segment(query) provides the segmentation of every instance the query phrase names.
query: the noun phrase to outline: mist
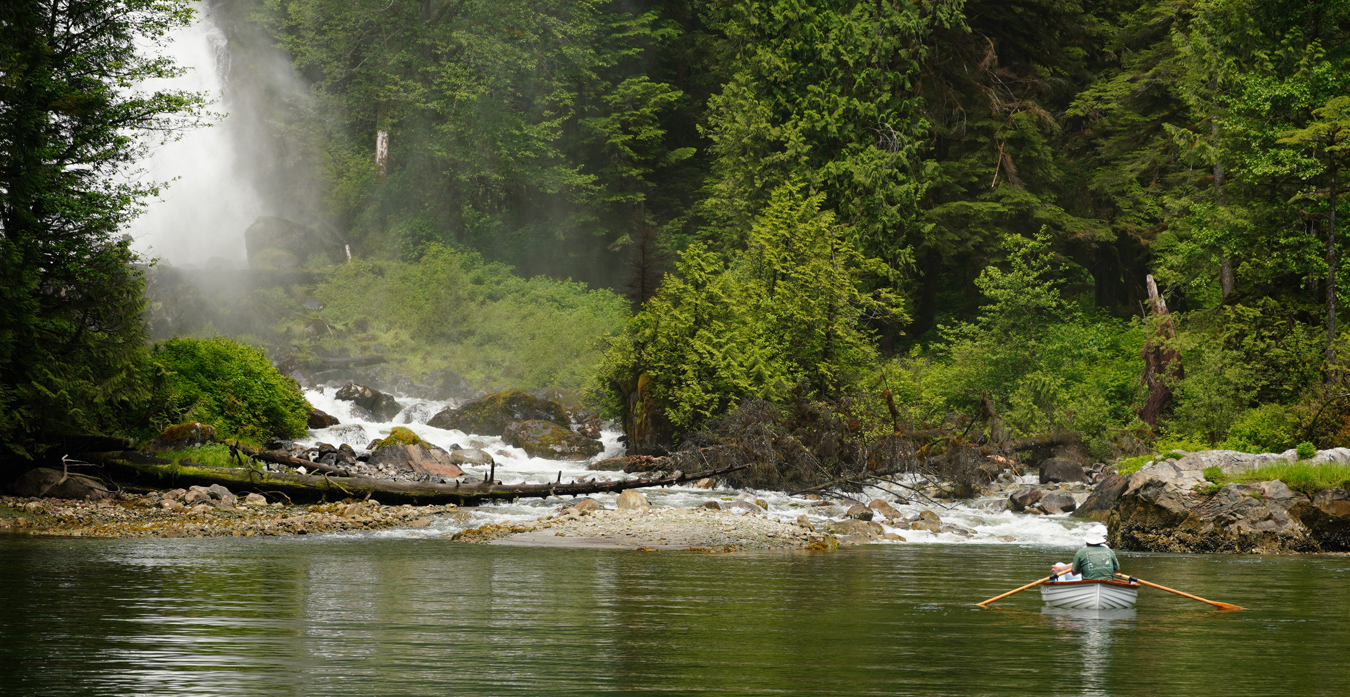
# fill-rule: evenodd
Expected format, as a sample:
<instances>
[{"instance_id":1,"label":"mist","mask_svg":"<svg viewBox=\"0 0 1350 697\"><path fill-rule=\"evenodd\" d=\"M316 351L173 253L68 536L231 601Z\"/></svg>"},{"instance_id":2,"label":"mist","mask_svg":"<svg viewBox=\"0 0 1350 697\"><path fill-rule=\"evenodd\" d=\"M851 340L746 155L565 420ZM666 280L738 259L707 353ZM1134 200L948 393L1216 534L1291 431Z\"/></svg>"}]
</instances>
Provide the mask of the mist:
<instances>
[{"instance_id":1,"label":"mist","mask_svg":"<svg viewBox=\"0 0 1350 697\"><path fill-rule=\"evenodd\" d=\"M173 88L206 94L217 117L208 120L208 125L182 134L178 140L157 145L143 165L142 181L162 183L160 198L149 201L145 213L131 223L127 231L134 239L133 248L149 257L156 257L178 266L233 266L245 264L244 230L264 211L264 204L253 183L240 166L236 142L240 136L240 118L229 113L225 95L230 58L225 35L200 5L198 20L192 27L176 31L163 52L188 71L177 79L144 84L145 89Z\"/></svg>"}]
</instances>

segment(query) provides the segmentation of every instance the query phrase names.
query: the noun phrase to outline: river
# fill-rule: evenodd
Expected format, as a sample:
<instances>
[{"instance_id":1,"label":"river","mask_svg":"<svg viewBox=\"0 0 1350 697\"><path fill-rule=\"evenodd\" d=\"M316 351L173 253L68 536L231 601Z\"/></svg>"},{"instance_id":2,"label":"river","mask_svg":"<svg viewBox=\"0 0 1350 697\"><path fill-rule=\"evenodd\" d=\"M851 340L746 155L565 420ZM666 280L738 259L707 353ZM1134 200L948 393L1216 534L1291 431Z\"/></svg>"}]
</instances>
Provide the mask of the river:
<instances>
[{"instance_id":1,"label":"river","mask_svg":"<svg viewBox=\"0 0 1350 697\"><path fill-rule=\"evenodd\" d=\"M1137 610L1109 619L1044 610L1034 589L982 610L971 603L1031 580L1064 550L1030 545L874 545L823 552L701 554L475 546L434 539L324 536L262 539L94 540L0 537L0 583L8 602L0 621L0 695L576 695L600 693L894 695L1085 695L1342 694L1350 672L1342 654L1350 642L1350 613L1342 597L1350 577L1350 559L1342 557L1243 557L1122 554L1125 567L1139 576L1250 608L1229 613L1144 588Z\"/></svg>"}]
</instances>

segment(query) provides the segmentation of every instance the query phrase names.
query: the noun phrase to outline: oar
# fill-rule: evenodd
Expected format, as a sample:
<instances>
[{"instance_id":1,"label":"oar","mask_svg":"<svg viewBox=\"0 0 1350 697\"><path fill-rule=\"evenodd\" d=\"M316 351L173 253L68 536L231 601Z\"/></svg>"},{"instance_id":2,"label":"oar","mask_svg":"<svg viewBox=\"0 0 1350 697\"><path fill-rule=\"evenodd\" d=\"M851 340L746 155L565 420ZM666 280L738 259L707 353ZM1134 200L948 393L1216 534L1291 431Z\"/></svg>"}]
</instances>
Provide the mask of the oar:
<instances>
[{"instance_id":1,"label":"oar","mask_svg":"<svg viewBox=\"0 0 1350 697\"><path fill-rule=\"evenodd\" d=\"M1194 600L1209 604L1221 610L1242 610L1246 608L1240 606L1227 603L1212 601L1177 590L1143 580L1136 577L1130 577L1124 574L1116 573L1116 576L1123 578L1130 579L1138 583L1154 588L1172 593Z\"/></svg>"},{"instance_id":2,"label":"oar","mask_svg":"<svg viewBox=\"0 0 1350 697\"><path fill-rule=\"evenodd\" d=\"M1040 579L1021 587L1003 594L999 595L976 604L977 606L986 607L991 603L1015 594L1030 588L1036 586L1049 582L1053 582L1057 576L1064 572L1058 572L1046 578Z\"/></svg>"}]
</instances>

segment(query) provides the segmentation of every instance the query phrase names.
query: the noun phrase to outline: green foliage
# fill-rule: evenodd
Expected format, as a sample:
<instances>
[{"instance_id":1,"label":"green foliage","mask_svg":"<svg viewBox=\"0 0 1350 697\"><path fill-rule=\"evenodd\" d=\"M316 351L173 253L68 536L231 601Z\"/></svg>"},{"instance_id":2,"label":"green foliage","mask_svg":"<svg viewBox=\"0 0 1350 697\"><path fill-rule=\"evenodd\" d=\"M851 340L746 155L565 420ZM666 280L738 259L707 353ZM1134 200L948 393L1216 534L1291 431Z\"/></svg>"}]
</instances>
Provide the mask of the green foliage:
<instances>
[{"instance_id":1,"label":"green foliage","mask_svg":"<svg viewBox=\"0 0 1350 697\"><path fill-rule=\"evenodd\" d=\"M496 387L581 389L590 381L600 357L598 339L619 330L627 313L627 301L610 291L588 291L584 285L544 278L522 279L504 265L484 262L480 255L431 244L417 263L358 260L340 266L312 291L327 304L315 317L340 329L336 333L316 337L320 346L330 350L345 349L356 355L371 353L380 344L384 356L403 363L403 371L416 377L441 368L452 368L476 384ZM305 318L296 317L285 326L293 336L308 332Z\"/></svg>"},{"instance_id":2,"label":"green foliage","mask_svg":"<svg viewBox=\"0 0 1350 697\"><path fill-rule=\"evenodd\" d=\"M1255 453L1282 452L1292 446L1298 425L1297 419L1290 409L1280 404L1265 404L1242 413L1232 425L1223 444L1224 449Z\"/></svg>"},{"instance_id":3,"label":"green foliage","mask_svg":"<svg viewBox=\"0 0 1350 697\"><path fill-rule=\"evenodd\" d=\"M1221 485L1227 481L1228 477L1221 467L1217 466L1211 466L1203 469L1203 475L1206 481Z\"/></svg>"},{"instance_id":4,"label":"green foliage","mask_svg":"<svg viewBox=\"0 0 1350 697\"><path fill-rule=\"evenodd\" d=\"M240 462L234 458L228 445L221 443L212 443L176 450L156 453L156 456L176 462L185 459L198 464L219 467L237 467L241 466Z\"/></svg>"},{"instance_id":5,"label":"green foliage","mask_svg":"<svg viewBox=\"0 0 1350 697\"><path fill-rule=\"evenodd\" d=\"M943 328L943 339L928 356L918 353L898 361L886 378L894 391L923 421L938 422L951 412L973 414L983 393L992 398L1015 435L1034 435L1058 428L1083 432L1095 457L1111 457L1113 434L1131 424L1142 364L1138 348L1143 342L1143 328L1136 322L1116 320L1068 301L1063 291L1071 270L1050 248L1050 238L1044 233L1032 239L1007 238L1007 266L987 266L976 282L987 299L973 322Z\"/></svg>"},{"instance_id":6,"label":"green foliage","mask_svg":"<svg viewBox=\"0 0 1350 697\"><path fill-rule=\"evenodd\" d=\"M1296 449L1299 460L1307 460L1311 459L1317 455L1317 450L1316 446L1308 442L1302 442L1297 445Z\"/></svg>"},{"instance_id":7,"label":"green foliage","mask_svg":"<svg viewBox=\"0 0 1350 697\"><path fill-rule=\"evenodd\" d=\"M746 252L728 261L700 244L691 245L682 255L676 272L630 321L625 334L610 346L600 376L601 391L607 391L611 410L618 410L621 385L634 383L644 374L651 382L654 399L679 434L693 430L747 398L782 398L791 387L801 386L809 398L829 399L851 391L877 359L865 319L890 316L898 311L889 294L861 292L858 278L875 264L842 237L832 215L820 210L822 196L807 196L796 183L779 187L750 230Z\"/></svg>"},{"instance_id":8,"label":"green foliage","mask_svg":"<svg viewBox=\"0 0 1350 697\"><path fill-rule=\"evenodd\" d=\"M118 239L119 229L138 212L140 202L158 189L128 174L151 132L168 132L188 122L203 103L201 96L173 91L148 91L144 85L181 73L170 61L145 48L162 43L170 31L189 22L193 13L187 0L72 0L68 2L19 2L0 5L0 206L0 361L0 440L6 452L25 457L35 455L45 438L62 433L123 432L124 411L145 394L148 372L141 319L141 280L126 242Z\"/></svg>"},{"instance_id":9,"label":"green foliage","mask_svg":"<svg viewBox=\"0 0 1350 697\"><path fill-rule=\"evenodd\" d=\"M179 338L157 343L152 350L152 360L163 370L164 380L163 393L155 398L162 401L161 419L167 423L198 421L213 426L220 438L244 437L263 441L274 438L296 438L304 435L310 407L294 381L279 374L259 349L227 338L199 339Z\"/></svg>"},{"instance_id":10,"label":"green foliage","mask_svg":"<svg viewBox=\"0 0 1350 697\"><path fill-rule=\"evenodd\" d=\"M1146 454L1123 459L1119 463L1116 467L1116 471L1118 475L1127 476L1133 474L1150 462L1156 457L1152 454Z\"/></svg>"},{"instance_id":11,"label":"green foliage","mask_svg":"<svg viewBox=\"0 0 1350 697\"><path fill-rule=\"evenodd\" d=\"M1233 481L1245 483L1276 480L1283 482L1291 489L1311 496L1318 491L1325 489L1350 487L1350 466L1332 463L1316 464L1305 462L1283 464L1272 464L1244 471L1233 476Z\"/></svg>"}]
</instances>

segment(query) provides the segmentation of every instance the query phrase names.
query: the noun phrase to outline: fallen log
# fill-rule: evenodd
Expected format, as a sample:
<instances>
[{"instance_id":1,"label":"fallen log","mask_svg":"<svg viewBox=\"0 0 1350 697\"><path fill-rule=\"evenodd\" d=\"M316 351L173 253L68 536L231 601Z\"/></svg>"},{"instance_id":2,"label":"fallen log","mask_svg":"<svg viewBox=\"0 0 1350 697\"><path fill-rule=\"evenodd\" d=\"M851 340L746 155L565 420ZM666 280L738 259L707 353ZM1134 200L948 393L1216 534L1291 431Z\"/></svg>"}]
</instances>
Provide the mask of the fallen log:
<instances>
[{"instance_id":1,"label":"fallen log","mask_svg":"<svg viewBox=\"0 0 1350 697\"><path fill-rule=\"evenodd\" d=\"M647 479L587 481L583 482L505 485L494 482L443 484L424 482L402 482L350 476L342 477L265 472L252 467L224 468L181 461L177 463L131 451L82 454L88 462L100 464L109 475L129 478L139 484L162 487L221 484L234 491L251 491L265 494L281 494L289 499L306 501L351 498L376 498L383 503L440 504L452 503L471 506L484 501L590 495L600 493L615 493L630 489L673 485L705 478L721 476L750 466L745 464L686 474L679 472L663 477Z\"/></svg>"},{"instance_id":2,"label":"fallen log","mask_svg":"<svg viewBox=\"0 0 1350 697\"><path fill-rule=\"evenodd\" d=\"M353 476L351 472L343 468L293 457L281 450L262 450L239 444L234 444L229 446L255 459L265 462L293 467L304 467L309 471L316 471L339 476Z\"/></svg>"}]
</instances>

